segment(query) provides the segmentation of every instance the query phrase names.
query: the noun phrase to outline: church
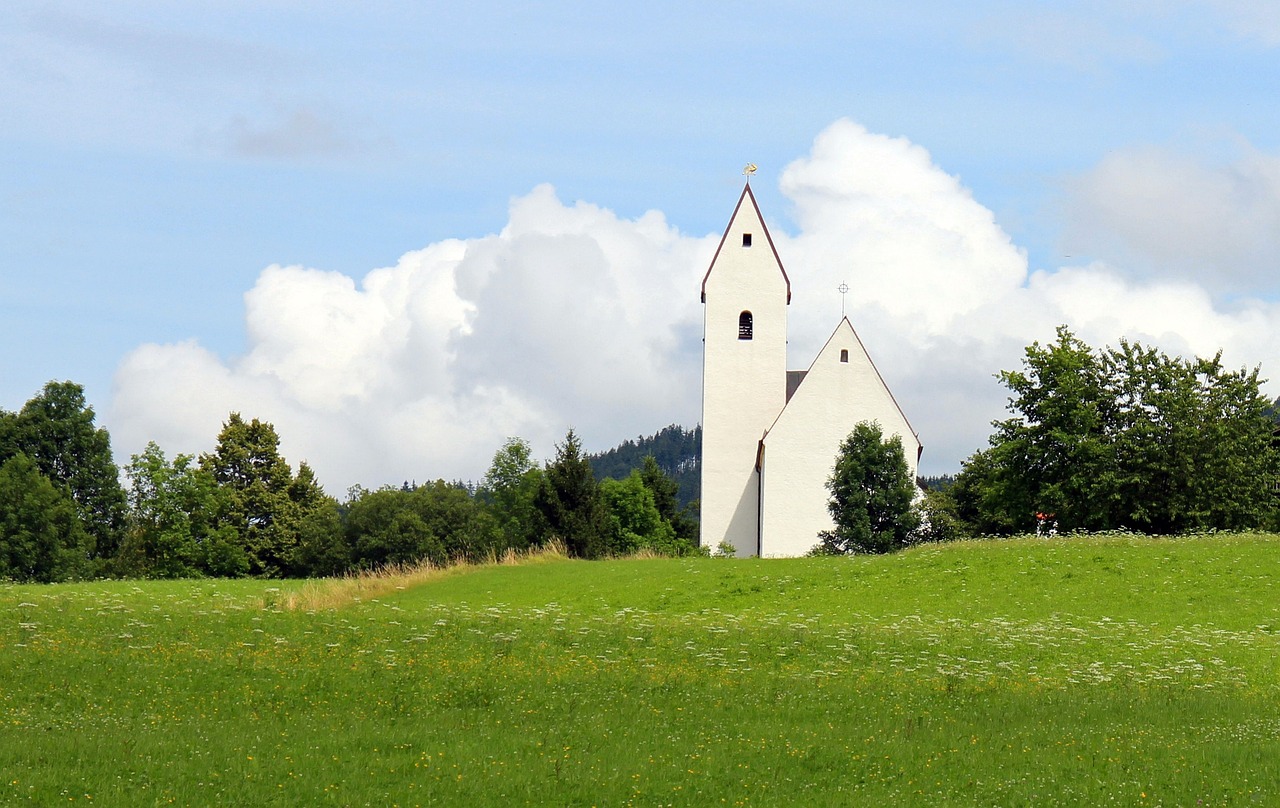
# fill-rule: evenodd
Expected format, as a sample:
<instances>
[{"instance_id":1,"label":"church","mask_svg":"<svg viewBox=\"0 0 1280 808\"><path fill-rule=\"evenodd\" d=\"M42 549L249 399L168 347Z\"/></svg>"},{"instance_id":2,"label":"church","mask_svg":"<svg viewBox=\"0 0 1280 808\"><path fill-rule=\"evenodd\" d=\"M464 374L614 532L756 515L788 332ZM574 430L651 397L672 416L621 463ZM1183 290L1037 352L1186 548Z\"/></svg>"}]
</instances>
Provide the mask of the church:
<instances>
[{"instance_id":1,"label":"church","mask_svg":"<svg viewBox=\"0 0 1280 808\"><path fill-rule=\"evenodd\" d=\"M833 528L826 482L833 470L839 446L859 422L877 422L886 438L899 435L913 480L922 445L866 351L848 319L843 317L807 370L787 370L787 313L791 298L790 281L747 182L701 285L704 321L701 487L701 545L715 551L726 543L739 556L783 557L804 555L819 543L818 533Z\"/></svg>"}]
</instances>

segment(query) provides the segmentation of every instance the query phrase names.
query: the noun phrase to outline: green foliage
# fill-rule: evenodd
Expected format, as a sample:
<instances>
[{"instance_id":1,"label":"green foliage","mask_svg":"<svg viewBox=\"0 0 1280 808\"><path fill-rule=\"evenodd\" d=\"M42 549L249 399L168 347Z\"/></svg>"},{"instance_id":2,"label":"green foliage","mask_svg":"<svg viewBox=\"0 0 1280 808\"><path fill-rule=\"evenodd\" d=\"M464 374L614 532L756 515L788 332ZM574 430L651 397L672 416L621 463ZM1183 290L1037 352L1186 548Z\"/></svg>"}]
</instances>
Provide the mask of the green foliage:
<instances>
[{"instance_id":1,"label":"green foliage","mask_svg":"<svg viewBox=\"0 0 1280 808\"><path fill-rule=\"evenodd\" d=\"M47 582L60 581L83 576L89 572L89 558L93 549L93 538L83 527L77 515L75 503L64 488L57 486L41 473L35 462L19 452L0 465L0 580Z\"/></svg>"},{"instance_id":2,"label":"green foliage","mask_svg":"<svg viewBox=\"0 0 1280 808\"><path fill-rule=\"evenodd\" d=\"M222 504L219 524L233 528L249 560L251 573L270 577L284 575L290 570L297 542L295 527L299 512L290 494L294 481L291 469L278 452L279 438L272 424L255 419L247 423L238 413L232 413L220 432L215 452L201 456L200 466L211 474L226 494Z\"/></svg>"},{"instance_id":3,"label":"green foliage","mask_svg":"<svg viewBox=\"0 0 1280 808\"><path fill-rule=\"evenodd\" d=\"M120 572L148 577L173 578L209 574L224 574L228 568L225 545L235 543L234 530L217 522L226 496L210 472L195 465L193 456L180 454L170 464L159 446L152 442L139 454L134 455L126 469L130 482L129 498L130 510L129 528L117 562ZM231 562L230 569L238 569L241 565Z\"/></svg>"},{"instance_id":4,"label":"green foliage","mask_svg":"<svg viewBox=\"0 0 1280 808\"><path fill-rule=\"evenodd\" d=\"M278 450L279 438L273 425L255 419L247 423L238 413L232 413L220 434L215 452L201 456L200 467L212 476L222 490L218 526L231 529L234 544L241 548L248 561L249 573L271 577L306 574L311 571L306 562L323 556L330 559L322 564L330 569L338 536L331 518L316 513L334 509L337 503L324 493L310 467L304 461L295 476ZM300 548L304 523L308 534L309 547Z\"/></svg>"},{"instance_id":5,"label":"green foliage","mask_svg":"<svg viewBox=\"0 0 1280 808\"><path fill-rule=\"evenodd\" d=\"M959 516L956 503L947 489L927 489L914 506L918 516L918 526L911 539L911 543L936 543L956 541L970 537L966 526Z\"/></svg>"},{"instance_id":6,"label":"green foliage","mask_svg":"<svg viewBox=\"0 0 1280 808\"><path fill-rule=\"evenodd\" d=\"M547 464L534 502L546 526L545 538L557 537L564 542L570 554L576 557L594 559L603 557L611 553L610 540L612 530L608 508L601 495L589 461L582 453L580 442L571 428L562 444L557 444L557 458Z\"/></svg>"},{"instance_id":7,"label":"green foliage","mask_svg":"<svg viewBox=\"0 0 1280 808\"><path fill-rule=\"evenodd\" d=\"M418 504L418 510L428 528L442 543L445 555L441 561L446 562L457 560L482 561L505 549L502 529L495 517L465 489L440 480L412 491L411 496Z\"/></svg>"},{"instance_id":8,"label":"green foliage","mask_svg":"<svg viewBox=\"0 0 1280 808\"><path fill-rule=\"evenodd\" d=\"M345 536L341 510L336 503L326 497L326 501L304 512L298 527L298 542L295 552L295 568L304 571L306 575L327 577L341 575L349 571L353 564L352 549Z\"/></svg>"},{"instance_id":9,"label":"green foliage","mask_svg":"<svg viewBox=\"0 0 1280 808\"><path fill-rule=\"evenodd\" d=\"M352 560L361 568L375 568L390 564L410 564L425 560L438 565L444 565L456 560L480 561L496 555L506 548L502 530L497 520L482 503L471 497L465 489L439 480L431 484L409 489L386 488L375 491L359 491L349 504L346 521L347 544L352 548Z\"/></svg>"},{"instance_id":10,"label":"green foliage","mask_svg":"<svg viewBox=\"0 0 1280 808\"><path fill-rule=\"evenodd\" d=\"M353 558L359 567L376 568L391 564L410 564L425 560L440 564L448 558L443 544L432 531L419 511L413 492L392 488L385 488L375 491L362 491L349 503L346 521L347 542L353 549Z\"/></svg>"},{"instance_id":11,"label":"green foliage","mask_svg":"<svg viewBox=\"0 0 1280 808\"><path fill-rule=\"evenodd\" d=\"M101 558L109 558L115 554L123 535L127 510L125 495L119 481L119 471L112 458L108 432L94 425L95 413L86 403L82 386L74 383L51 381L16 414L0 413L0 463L22 452L32 460L43 475L56 484L66 488L75 504L76 512L85 529L94 539L94 552Z\"/></svg>"},{"instance_id":12,"label":"green foliage","mask_svg":"<svg viewBox=\"0 0 1280 808\"><path fill-rule=\"evenodd\" d=\"M918 478L918 482L921 487L927 490L945 490L951 487L955 481L955 475L945 474L943 475L923 476Z\"/></svg>"},{"instance_id":13,"label":"green foliage","mask_svg":"<svg viewBox=\"0 0 1280 808\"><path fill-rule=\"evenodd\" d=\"M653 492L647 487L638 471L634 471L623 480L606 479L600 483L601 494L609 510L611 528L609 542L610 552L617 554L631 553L641 548L651 548L657 550L673 546L676 534L670 523L663 518L655 504Z\"/></svg>"},{"instance_id":14,"label":"green foliage","mask_svg":"<svg viewBox=\"0 0 1280 808\"><path fill-rule=\"evenodd\" d=\"M692 548L699 547L699 525L696 517L697 503L682 505L679 495L679 485L676 480L666 473L653 456L646 456L639 472L642 481L652 494L655 506L662 519L670 524L676 540Z\"/></svg>"},{"instance_id":15,"label":"green foliage","mask_svg":"<svg viewBox=\"0 0 1280 808\"><path fill-rule=\"evenodd\" d=\"M653 457L657 466L676 484L678 510L689 510L697 501L700 495L701 426L688 430L674 424L666 427L651 436L627 440L613 449L588 457L597 479L623 479L634 470L643 469L648 457ZM697 507L692 507L693 518L696 523Z\"/></svg>"},{"instance_id":16,"label":"green foliage","mask_svg":"<svg viewBox=\"0 0 1280 808\"><path fill-rule=\"evenodd\" d=\"M1267 525L1274 519L1276 500L1271 490L1280 472L1280 456L1273 445L1274 424L1268 414L1269 403L1259 392L1258 370L1226 371L1219 360L1172 358L1150 348L1121 340L1119 347L1093 351L1062 326L1053 345L1027 347L1024 370L1003 372L1000 379L1010 390L1010 418L996 423L990 448L970 458L952 490L960 514L977 532L1006 533L1033 530L1037 513L1051 514L1062 531L1123 528L1166 533L1211 529L1237 529Z\"/></svg>"},{"instance_id":17,"label":"green foliage","mask_svg":"<svg viewBox=\"0 0 1280 808\"><path fill-rule=\"evenodd\" d=\"M523 439L512 437L496 452L478 494L489 506L503 533L505 546L520 549L528 548L536 542L540 533L540 515L534 503L543 473L533 461L529 444Z\"/></svg>"},{"instance_id":18,"label":"green foliage","mask_svg":"<svg viewBox=\"0 0 1280 808\"><path fill-rule=\"evenodd\" d=\"M896 435L886 440L878 424L862 421L840 445L832 475L827 484L831 499L828 507L835 523L834 530L822 532L818 539L828 548L839 553L883 553L896 551L908 545L919 523L919 515L911 508L916 489L903 453L901 438Z\"/></svg>"}]
</instances>

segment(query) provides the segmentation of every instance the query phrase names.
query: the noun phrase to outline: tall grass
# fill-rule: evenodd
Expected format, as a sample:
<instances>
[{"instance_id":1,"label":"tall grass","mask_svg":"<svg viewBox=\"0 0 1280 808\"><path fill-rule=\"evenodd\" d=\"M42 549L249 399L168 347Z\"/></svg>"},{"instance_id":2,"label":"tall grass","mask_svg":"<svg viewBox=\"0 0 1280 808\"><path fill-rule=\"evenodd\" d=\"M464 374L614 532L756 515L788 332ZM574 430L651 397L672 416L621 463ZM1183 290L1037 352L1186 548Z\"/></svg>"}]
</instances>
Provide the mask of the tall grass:
<instances>
[{"instance_id":1,"label":"tall grass","mask_svg":"<svg viewBox=\"0 0 1280 808\"><path fill-rule=\"evenodd\" d=\"M0 804L215 805L1093 805L1247 805L1280 803L1280 606L1274 596L1280 565L1280 537L1246 536L1178 539L1126 537L980 542L921 548L889 557L779 560L653 559L575 562L550 554L449 570L406 570L325 583L230 581L113 583L0 587Z\"/></svg>"},{"instance_id":2,"label":"tall grass","mask_svg":"<svg viewBox=\"0 0 1280 808\"><path fill-rule=\"evenodd\" d=\"M421 585L448 575L491 566L505 566L568 559L567 549L561 541L553 540L544 545L523 552L508 548L500 554L493 553L486 559L476 562L459 559L448 565L437 565L425 559L411 564L390 564L371 570L355 571L339 577L308 580L285 591L274 589L254 604L258 606L307 611L333 609Z\"/></svg>"}]
</instances>

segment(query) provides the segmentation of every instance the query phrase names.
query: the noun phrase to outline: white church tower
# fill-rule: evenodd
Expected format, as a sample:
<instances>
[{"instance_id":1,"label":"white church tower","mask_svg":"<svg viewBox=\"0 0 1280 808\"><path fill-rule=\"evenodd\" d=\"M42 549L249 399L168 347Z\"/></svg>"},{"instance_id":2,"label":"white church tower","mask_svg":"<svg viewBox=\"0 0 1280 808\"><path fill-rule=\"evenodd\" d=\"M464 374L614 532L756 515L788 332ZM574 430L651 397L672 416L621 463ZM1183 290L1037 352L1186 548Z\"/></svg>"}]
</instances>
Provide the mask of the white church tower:
<instances>
[{"instance_id":1,"label":"white church tower","mask_svg":"<svg viewBox=\"0 0 1280 808\"><path fill-rule=\"evenodd\" d=\"M860 422L876 422L886 437L899 436L912 479L923 447L848 319L843 318L808 371L787 371L786 313L790 300L790 284L748 184L743 192L701 286L704 309L704 345L702 435L701 545L712 550L727 542L738 556L799 556L818 545L820 533L835 526L827 508L827 484L841 443Z\"/></svg>"},{"instance_id":2,"label":"white church tower","mask_svg":"<svg viewBox=\"0 0 1280 808\"><path fill-rule=\"evenodd\" d=\"M762 439L786 403L786 313L790 298L790 284L748 183L745 187L702 284L704 311L704 341L701 490L701 545L714 549L723 541L733 546L738 556L760 555L760 501L757 465Z\"/></svg>"}]
</instances>

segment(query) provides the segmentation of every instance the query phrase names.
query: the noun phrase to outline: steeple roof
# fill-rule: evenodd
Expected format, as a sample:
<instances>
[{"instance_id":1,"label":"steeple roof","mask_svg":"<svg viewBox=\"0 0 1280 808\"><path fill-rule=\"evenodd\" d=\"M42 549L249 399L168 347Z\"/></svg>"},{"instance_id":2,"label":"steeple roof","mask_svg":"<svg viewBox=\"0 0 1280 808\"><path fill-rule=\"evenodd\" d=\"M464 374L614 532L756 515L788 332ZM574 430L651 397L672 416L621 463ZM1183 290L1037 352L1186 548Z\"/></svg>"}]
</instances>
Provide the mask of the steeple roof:
<instances>
[{"instance_id":1,"label":"steeple roof","mask_svg":"<svg viewBox=\"0 0 1280 808\"><path fill-rule=\"evenodd\" d=\"M791 298L791 292L789 279L777 251L764 219L760 212L749 182L747 181L733 213L702 282L701 291L701 302L706 303L706 283L724 246L729 234L734 228L734 224L742 210L744 201L749 200L752 211L759 222L786 285L786 300L789 305Z\"/></svg>"}]
</instances>

